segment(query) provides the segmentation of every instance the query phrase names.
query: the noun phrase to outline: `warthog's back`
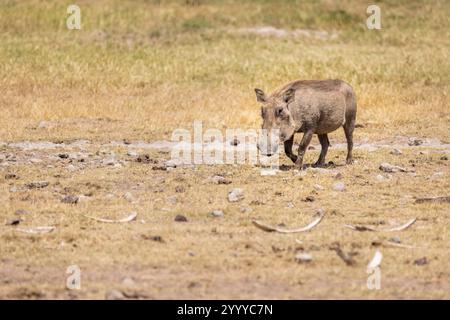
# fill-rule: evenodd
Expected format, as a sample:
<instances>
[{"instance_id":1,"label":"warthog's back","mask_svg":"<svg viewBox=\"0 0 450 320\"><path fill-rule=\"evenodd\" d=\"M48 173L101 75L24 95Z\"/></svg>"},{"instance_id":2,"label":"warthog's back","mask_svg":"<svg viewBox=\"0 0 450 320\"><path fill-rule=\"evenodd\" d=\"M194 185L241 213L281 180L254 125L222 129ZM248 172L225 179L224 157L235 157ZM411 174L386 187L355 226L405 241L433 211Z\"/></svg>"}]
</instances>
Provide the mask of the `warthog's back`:
<instances>
[{"instance_id":1,"label":"warthog's back","mask_svg":"<svg viewBox=\"0 0 450 320\"><path fill-rule=\"evenodd\" d=\"M314 126L314 133L320 134L332 132L344 124L347 118L356 112L356 107L354 93L352 87L342 80L297 80L287 84L274 92L271 96L278 96L287 90L291 88L295 89L295 101L288 106L295 121L299 125L298 130L302 130L301 125L310 124Z\"/></svg>"}]
</instances>

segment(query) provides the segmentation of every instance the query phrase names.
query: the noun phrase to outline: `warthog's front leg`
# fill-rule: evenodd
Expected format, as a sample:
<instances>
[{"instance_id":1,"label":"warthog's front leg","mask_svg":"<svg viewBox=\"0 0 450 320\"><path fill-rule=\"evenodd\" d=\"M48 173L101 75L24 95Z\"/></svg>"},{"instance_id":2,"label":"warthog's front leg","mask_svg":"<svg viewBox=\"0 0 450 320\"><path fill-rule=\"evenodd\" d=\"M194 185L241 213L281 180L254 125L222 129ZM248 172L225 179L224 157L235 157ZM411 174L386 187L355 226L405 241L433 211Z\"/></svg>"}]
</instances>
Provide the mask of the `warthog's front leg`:
<instances>
[{"instance_id":1,"label":"warthog's front leg","mask_svg":"<svg viewBox=\"0 0 450 320\"><path fill-rule=\"evenodd\" d=\"M285 153L295 164L297 160L297 156L293 154L292 148L294 139L294 135L292 135L292 137L284 142L284 147Z\"/></svg>"},{"instance_id":2,"label":"warthog's front leg","mask_svg":"<svg viewBox=\"0 0 450 320\"><path fill-rule=\"evenodd\" d=\"M306 151L311 141L313 133L313 130L307 130L304 134L300 143L298 151L298 156L297 160L295 164L297 168L297 169L302 170L303 162L303 158Z\"/></svg>"}]
</instances>

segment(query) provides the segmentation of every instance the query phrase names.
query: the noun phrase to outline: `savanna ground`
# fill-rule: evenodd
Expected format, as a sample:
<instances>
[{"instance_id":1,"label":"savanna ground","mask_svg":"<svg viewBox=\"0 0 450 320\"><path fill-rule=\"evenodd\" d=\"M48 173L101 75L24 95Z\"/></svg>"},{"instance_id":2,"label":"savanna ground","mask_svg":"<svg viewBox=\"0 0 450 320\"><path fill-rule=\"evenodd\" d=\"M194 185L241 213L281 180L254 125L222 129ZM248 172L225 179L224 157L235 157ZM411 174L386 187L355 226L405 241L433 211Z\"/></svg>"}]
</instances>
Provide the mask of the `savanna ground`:
<instances>
[{"instance_id":1,"label":"savanna ground","mask_svg":"<svg viewBox=\"0 0 450 320\"><path fill-rule=\"evenodd\" d=\"M82 1L74 1L81 9L82 30L66 29L67 7L72 1L4 1L0 5L0 189L0 298L21 298L105 298L114 290L116 297L165 299L170 298L450 298L449 203L417 204L416 197L449 196L449 175L450 3L446 1L378 1L382 14L382 30L366 29L366 1ZM257 87L270 91L288 81L297 79L342 78L354 86L358 99L355 164L346 167L343 129L330 135L331 147L327 158L336 165L321 169L294 170L285 155L280 158L286 169L273 176L260 176L260 168L250 165L200 165L161 170L170 156L169 150L150 148L147 143L170 139L174 128L192 129L193 120L202 120L204 128L259 128L261 115L252 88ZM270 224L292 227L307 225L319 208L326 213L321 223L309 232L296 234L267 233L251 224L253 217ZM383 254L380 290L368 290L366 267L377 249ZM387 228L417 217L417 222L406 230L396 232L358 232L342 227L345 223ZM73 264L81 269L81 290L66 289L66 269ZM137 220L120 224L103 223L84 217L121 218L136 210ZM401 166L411 172L385 173L378 169L382 161ZM232 203L227 200L228 191L238 187L244 189L245 199ZM56 227L51 233L29 234L19 231L40 226ZM250 28L273 26L278 34L252 33ZM349 266L332 249L338 246L354 260ZM315 149L307 152L306 163L314 162L320 149L314 140ZM300 263L294 259L300 252L311 254L311 262ZM211 177L222 174L231 184L216 184ZM79 197L76 204L62 202L65 196ZM225 216L217 218L210 215L212 210L222 210ZM334 191L335 182L343 182L346 190ZM177 214L187 217L187 222L173 221ZM409 146L412 137L425 143ZM394 147L403 151L400 155L390 154ZM38 188L30 182L47 182Z\"/></svg>"}]
</instances>

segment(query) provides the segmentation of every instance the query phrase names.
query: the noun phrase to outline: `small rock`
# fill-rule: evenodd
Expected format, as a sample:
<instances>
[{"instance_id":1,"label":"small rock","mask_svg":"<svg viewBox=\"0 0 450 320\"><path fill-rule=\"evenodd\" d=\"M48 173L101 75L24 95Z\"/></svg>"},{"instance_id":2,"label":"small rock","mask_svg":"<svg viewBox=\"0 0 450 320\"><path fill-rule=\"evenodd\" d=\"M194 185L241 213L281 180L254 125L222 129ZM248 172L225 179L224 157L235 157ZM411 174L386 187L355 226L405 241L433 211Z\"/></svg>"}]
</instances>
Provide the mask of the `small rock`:
<instances>
[{"instance_id":1,"label":"small rock","mask_svg":"<svg viewBox=\"0 0 450 320\"><path fill-rule=\"evenodd\" d=\"M16 215L25 215L29 214L29 211L28 211L24 209L17 209L15 212Z\"/></svg>"},{"instance_id":2,"label":"small rock","mask_svg":"<svg viewBox=\"0 0 450 320\"><path fill-rule=\"evenodd\" d=\"M306 202L314 202L315 201L315 197L311 196L307 196L304 200Z\"/></svg>"},{"instance_id":3,"label":"small rock","mask_svg":"<svg viewBox=\"0 0 450 320\"><path fill-rule=\"evenodd\" d=\"M49 128L50 124L46 121L43 120L39 122L37 128L42 129L44 129Z\"/></svg>"},{"instance_id":4,"label":"small rock","mask_svg":"<svg viewBox=\"0 0 450 320\"><path fill-rule=\"evenodd\" d=\"M244 191L240 188L235 188L230 191L229 190L228 197L228 201L231 202L237 202L243 199L244 199Z\"/></svg>"},{"instance_id":5,"label":"small rock","mask_svg":"<svg viewBox=\"0 0 450 320\"><path fill-rule=\"evenodd\" d=\"M49 182L45 181L36 181L26 184L26 187L30 189L37 189L47 187L49 184Z\"/></svg>"},{"instance_id":6,"label":"small rock","mask_svg":"<svg viewBox=\"0 0 450 320\"><path fill-rule=\"evenodd\" d=\"M66 168L69 172L73 172L78 170L79 169L75 166L71 164L69 164L69 166L68 164Z\"/></svg>"},{"instance_id":7,"label":"small rock","mask_svg":"<svg viewBox=\"0 0 450 320\"><path fill-rule=\"evenodd\" d=\"M410 138L408 142L408 145L411 146L418 146L423 144L423 140L415 138Z\"/></svg>"},{"instance_id":8,"label":"small rock","mask_svg":"<svg viewBox=\"0 0 450 320\"><path fill-rule=\"evenodd\" d=\"M61 200L62 203L73 204L74 204L78 203L79 199L78 196L70 195L66 195L68 196L64 196Z\"/></svg>"},{"instance_id":9,"label":"small rock","mask_svg":"<svg viewBox=\"0 0 450 320\"><path fill-rule=\"evenodd\" d=\"M9 174L5 174L5 179L19 179L19 176L13 173L7 173Z\"/></svg>"},{"instance_id":10,"label":"small rock","mask_svg":"<svg viewBox=\"0 0 450 320\"><path fill-rule=\"evenodd\" d=\"M401 239L398 237L393 237L389 239L390 242L397 243L401 243Z\"/></svg>"},{"instance_id":11,"label":"small rock","mask_svg":"<svg viewBox=\"0 0 450 320\"><path fill-rule=\"evenodd\" d=\"M167 198L167 202L172 205L173 205L177 204L178 201L177 196L173 195L174 196L170 196Z\"/></svg>"},{"instance_id":12,"label":"small rock","mask_svg":"<svg viewBox=\"0 0 450 320\"><path fill-rule=\"evenodd\" d=\"M175 159L172 159L165 162L165 167L168 168L177 168L175 167L180 166L181 162L179 160Z\"/></svg>"},{"instance_id":13,"label":"small rock","mask_svg":"<svg viewBox=\"0 0 450 320\"><path fill-rule=\"evenodd\" d=\"M130 193L132 192L127 192L124 194L124 198L129 202L134 202L135 200L132 194Z\"/></svg>"},{"instance_id":14,"label":"small rock","mask_svg":"<svg viewBox=\"0 0 450 320\"><path fill-rule=\"evenodd\" d=\"M395 155L399 156L397 155L402 155L402 151L399 149L395 148L390 152L391 155Z\"/></svg>"},{"instance_id":15,"label":"small rock","mask_svg":"<svg viewBox=\"0 0 450 320\"><path fill-rule=\"evenodd\" d=\"M10 225L12 226L17 225L23 220L19 218L15 218L10 220L6 223L6 225Z\"/></svg>"},{"instance_id":16,"label":"small rock","mask_svg":"<svg viewBox=\"0 0 450 320\"><path fill-rule=\"evenodd\" d=\"M29 163L35 164L44 162L43 161L43 160L38 158L32 158L28 160L31 162Z\"/></svg>"},{"instance_id":17,"label":"small rock","mask_svg":"<svg viewBox=\"0 0 450 320\"><path fill-rule=\"evenodd\" d=\"M248 207L240 207L240 212L243 213L250 213L254 210L252 208Z\"/></svg>"},{"instance_id":18,"label":"small rock","mask_svg":"<svg viewBox=\"0 0 450 320\"><path fill-rule=\"evenodd\" d=\"M65 153L61 153L63 154L58 154L58 157L62 159L66 159L69 158L69 154Z\"/></svg>"},{"instance_id":19,"label":"small rock","mask_svg":"<svg viewBox=\"0 0 450 320\"><path fill-rule=\"evenodd\" d=\"M343 175L339 172L333 177L337 180L338 180L342 179Z\"/></svg>"},{"instance_id":20,"label":"small rock","mask_svg":"<svg viewBox=\"0 0 450 320\"><path fill-rule=\"evenodd\" d=\"M292 202L288 202L286 206L288 208L294 208L295 206Z\"/></svg>"},{"instance_id":21,"label":"small rock","mask_svg":"<svg viewBox=\"0 0 450 320\"><path fill-rule=\"evenodd\" d=\"M418 259L414 260L413 264L416 265L420 266L428 264L428 261L426 257L425 257Z\"/></svg>"},{"instance_id":22,"label":"small rock","mask_svg":"<svg viewBox=\"0 0 450 320\"><path fill-rule=\"evenodd\" d=\"M126 286L131 287L135 285L135 281L130 277L126 277L122 280L122 284Z\"/></svg>"},{"instance_id":23,"label":"small rock","mask_svg":"<svg viewBox=\"0 0 450 320\"><path fill-rule=\"evenodd\" d=\"M312 261L312 255L308 253L300 252L295 255L295 260L296 262L301 264L306 263L308 263Z\"/></svg>"},{"instance_id":24,"label":"small rock","mask_svg":"<svg viewBox=\"0 0 450 320\"><path fill-rule=\"evenodd\" d=\"M338 191L344 191L345 189L345 184L342 182L338 182L333 185L333 190Z\"/></svg>"},{"instance_id":25,"label":"small rock","mask_svg":"<svg viewBox=\"0 0 450 320\"><path fill-rule=\"evenodd\" d=\"M136 152L132 150L128 150L127 153L127 155L131 157L135 157L138 158L139 156L140 155ZM137 159L136 160L137 162Z\"/></svg>"},{"instance_id":26,"label":"small rock","mask_svg":"<svg viewBox=\"0 0 450 320\"><path fill-rule=\"evenodd\" d=\"M223 184L227 185L232 183L233 182L229 180L222 176L217 175L213 177L212 178L211 180L216 184Z\"/></svg>"},{"instance_id":27,"label":"small rock","mask_svg":"<svg viewBox=\"0 0 450 320\"><path fill-rule=\"evenodd\" d=\"M182 215L178 214L175 218L174 221L179 222L186 222L188 221L186 217Z\"/></svg>"},{"instance_id":28,"label":"small rock","mask_svg":"<svg viewBox=\"0 0 450 320\"><path fill-rule=\"evenodd\" d=\"M136 160L134 161L141 163L147 164L152 163L150 164L155 164L158 162L150 157L148 154L143 154L145 155L141 155L137 156ZM130 151L129 152L130 154Z\"/></svg>"},{"instance_id":29,"label":"small rock","mask_svg":"<svg viewBox=\"0 0 450 320\"><path fill-rule=\"evenodd\" d=\"M102 165L107 166L114 166L118 163L117 162L115 158L106 158L108 159L103 159L102 161Z\"/></svg>"},{"instance_id":30,"label":"small rock","mask_svg":"<svg viewBox=\"0 0 450 320\"><path fill-rule=\"evenodd\" d=\"M442 178L444 176L444 172L435 172L437 173L433 173L430 177L430 180L436 180Z\"/></svg>"},{"instance_id":31,"label":"small rock","mask_svg":"<svg viewBox=\"0 0 450 320\"><path fill-rule=\"evenodd\" d=\"M379 168L381 171L390 173L401 172L408 172L408 170L404 168L398 166L392 165L388 163L382 163Z\"/></svg>"},{"instance_id":32,"label":"small rock","mask_svg":"<svg viewBox=\"0 0 450 320\"><path fill-rule=\"evenodd\" d=\"M439 159L441 160L445 160L444 161L448 160L448 156L443 156Z\"/></svg>"},{"instance_id":33,"label":"small rock","mask_svg":"<svg viewBox=\"0 0 450 320\"><path fill-rule=\"evenodd\" d=\"M386 176L379 174L376 177L376 179L380 182L382 182L387 181L391 179L391 178L390 174L389 176Z\"/></svg>"},{"instance_id":34,"label":"small rock","mask_svg":"<svg viewBox=\"0 0 450 320\"><path fill-rule=\"evenodd\" d=\"M125 298L124 294L121 291L117 290L110 290L105 293L105 299L108 300L124 300Z\"/></svg>"},{"instance_id":35,"label":"small rock","mask_svg":"<svg viewBox=\"0 0 450 320\"><path fill-rule=\"evenodd\" d=\"M320 191L320 190L324 190L324 187L318 184L315 184L314 187L315 190Z\"/></svg>"},{"instance_id":36,"label":"small rock","mask_svg":"<svg viewBox=\"0 0 450 320\"><path fill-rule=\"evenodd\" d=\"M151 240L157 242L163 243L165 242L161 236L157 235L155 236L143 236L143 238L147 240Z\"/></svg>"},{"instance_id":37,"label":"small rock","mask_svg":"<svg viewBox=\"0 0 450 320\"><path fill-rule=\"evenodd\" d=\"M185 190L184 186L176 186L175 191L177 193L184 193L185 191Z\"/></svg>"},{"instance_id":38,"label":"small rock","mask_svg":"<svg viewBox=\"0 0 450 320\"><path fill-rule=\"evenodd\" d=\"M224 212L220 210L213 210L211 213L212 216L217 218L222 217L224 216Z\"/></svg>"}]
</instances>

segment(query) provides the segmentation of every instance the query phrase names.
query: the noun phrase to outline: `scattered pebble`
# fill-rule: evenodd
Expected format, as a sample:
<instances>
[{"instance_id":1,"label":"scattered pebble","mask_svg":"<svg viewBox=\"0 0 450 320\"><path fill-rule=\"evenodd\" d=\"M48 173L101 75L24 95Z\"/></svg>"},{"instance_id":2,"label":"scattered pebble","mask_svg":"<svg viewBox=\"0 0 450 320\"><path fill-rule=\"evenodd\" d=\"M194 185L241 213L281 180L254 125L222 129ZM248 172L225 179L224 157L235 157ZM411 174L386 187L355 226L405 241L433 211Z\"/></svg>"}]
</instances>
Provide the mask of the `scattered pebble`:
<instances>
[{"instance_id":1,"label":"scattered pebble","mask_svg":"<svg viewBox=\"0 0 450 320\"><path fill-rule=\"evenodd\" d=\"M394 148L390 153L390 154L395 155L402 155L402 151L400 149Z\"/></svg>"},{"instance_id":2,"label":"scattered pebble","mask_svg":"<svg viewBox=\"0 0 450 320\"><path fill-rule=\"evenodd\" d=\"M408 172L410 171L406 169L398 166L392 165L388 163L382 163L379 167L380 170L384 172L392 173L399 172Z\"/></svg>"},{"instance_id":3,"label":"scattered pebble","mask_svg":"<svg viewBox=\"0 0 450 320\"><path fill-rule=\"evenodd\" d=\"M177 214L174 220L174 221L179 222L186 222L188 221L186 217L183 215Z\"/></svg>"},{"instance_id":4,"label":"scattered pebble","mask_svg":"<svg viewBox=\"0 0 450 320\"><path fill-rule=\"evenodd\" d=\"M12 226L17 225L23 220L19 218L14 218L10 220L6 223L6 225L10 225Z\"/></svg>"},{"instance_id":5,"label":"scattered pebble","mask_svg":"<svg viewBox=\"0 0 450 320\"><path fill-rule=\"evenodd\" d=\"M418 146L423 144L423 140L415 138L410 138L408 142L408 145L411 146Z\"/></svg>"},{"instance_id":6,"label":"scattered pebble","mask_svg":"<svg viewBox=\"0 0 450 320\"><path fill-rule=\"evenodd\" d=\"M29 214L29 211L28 211L24 209L17 209L15 212L16 215L25 215Z\"/></svg>"},{"instance_id":7,"label":"scattered pebble","mask_svg":"<svg viewBox=\"0 0 450 320\"><path fill-rule=\"evenodd\" d=\"M229 190L228 197L228 201L231 202L236 202L241 200L244 199L244 191L240 188L235 188L230 191Z\"/></svg>"},{"instance_id":8,"label":"scattered pebble","mask_svg":"<svg viewBox=\"0 0 450 320\"><path fill-rule=\"evenodd\" d=\"M49 182L47 181L33 181L35 182L31 182L27 184L26 183L26 187L30 189L35 189L47 187L49 184Z\"/></svg>"},{"instance_id":9,"label":"scattered pebble","mask_svg":"<svg viewBox=\"0 0 450 320\"><path fill-rule=\"evenodd\" d=\"M250 207L240 207L240 212L243 213L250 213L254 210Z\"/></svg>"},{"instance_id":10,"label":"scattered pebble","mask_svg":"<svg viewBox=\"0 0 450 320\"><path fill-rule=\"evenodd\" d=\"M324 187L318 184L315 184L314 187L315 190L319 191L324 190Z\"/></svg>"},{"instance_id":11,"label":"scattered pebble","mask_svg":"<svg viewBox=\"0 0 450 320\"><path fill-rule=\"evenodd\" d=\"M227 185L232 183L233 182L229 180L222 176L216 175L211 178L212 182L214 182L216 184L223 184Z\"/></svg>"},{"instance_id":12,"label":"scattered pebble","mask_svg":"<svg viewBox=\"0 0 450 320\"><path fill-rule=\"evenodd\" d=\"M73 204L74 204L78 203L79 199L78 196L71 195L68 195L64 196L61 200L62 203Z\"/></svg>"},{"instance_id":13,"label":"scattered pebble","mask_svg":"<svg viewBox=\"0 0 450 320\"><path fill-rule=\"evenodd\" d=\"M5 179L19 179L19 176L13 173L7 173L9 174L5 174Z\"/></svg>"},{"instance_id":14,"label":"scattered pebble","mask_svg":"<svg viewBox=\"0 0 450 320\"><path fill-rule=\"evenodd\" d=\"M39 122L37 126L38 129L44 129L49 128L50 125L49 122L43 120Z\"/></svg>"},{"instance_id":15,"label":"scattered pebble","mask_svg":"<svg viewBox=\"0 0 450 320\"><path fill-rule=\"evenodd\" d=\"M174 196L170 196L167 198L167 202L172 205L173 205L177 204L178 201L177 196L173 195Z\"/></svg>"},{"instance_id":16,"label":"scattered pebble","mask_svg":"<svg viewBox=\"0 0 450 320\"><path fill-rule=\"evenodd\" d=\"M401 239L398 237L393 237L388 240L389 241L395 243L401 243Z\"/></svg>"},{"instance_id":17,"label":"scattered pebble","mask_svg":"<svg viewBox=\"0 0 450 320\"><path fill-rule=\"evenodd\" d=\"M129 202L134 202L135 200L135 199L131 193L132 192L127 192L124 194L124 198Z\"/></svg>"},{"instance_id":18,"label":"scattered pebble","mask_svg":"<svg viewBox=\"0 0 450 320\"><path fill-rule=\"evenodd\" d=\"M414 260L413 264L416 265L420 266L428 264L428 261L426 257L425 257L418 259Z\"/></svg>"},{"instance_id":19,"label":"scattered pebble","mask_svg":"<svg viewBox=\"0 0 450 320\"><path fill-rule=\"evenodd\" d=\"M132 150L128 150L127 153L128 156L136 158L139 157L139 154L136 152ZM137 162L137 159L136 160Z\"/></svg>"},{"instance_id":20,"label":"scattered pebble","mask_svg":"<svg viewBox=\"0 0 450 320\"><path fill-rule=\"evenodd\" d=\"M124 300L125 298L124 294L121 291L117 290L110 290L105 293L105 299L108 300Z\"/></svg>"},{"instance_id":21,"label":"scattered pebble","mask_svg":"<svg viewBox=\"0 0 450 320\"><path fill-rule=\"evenodd\" d=\"M376 179L380 182L382 182L387 181L391 179L391 176L386 176L379 174L376 177Z\"/></svg>"},{"instance_id":22,"label":"scattered pebble","mask_svg":"<svg viewBox=\"0 0 450 320\"><path fill-rule=\"evenodd\" d=\"M135 285L135 281L130 277L126 277L122 280L122 284L126 286L131 287Z\"/></svg>"},{"instance_id":23,"label":"scattered pebble","mask_svg":"<svg viewBox=\"0 0 450 320\"><path fill-rule=\"evenodd\" d=\"M69 172L73 172L78 170L78 168L72 164L69 164L69 166L68 164L66 168Z\"/></svg>"},{"instance_id":24,"label":"scattered pebble","mask_svg":"<svg viewBox=\"0 0 450 320\"><path fill-rule=\"evenodd\" d=\"M33 158L29 159L30 163L35 164L42 163L43 161L42 159L36 158Z\"/></svg>"},{"instance_id":25,"label":"scattered pebble","mask_svg":"<svg viewBox=\"0 0 450 320\"><path fill-rule=\"evenodd\" d=\"M333 190L338 191L344 191L345 189L345 184L342 182L338 182L333 185Z\"/></svg>"},{"instance_id":26,"label":"scattered pebble","mask_svg":"<svg viewBox=\"0 0 450 320\"><path fill-rule=\"evenodd\" d=\"M315 197L313 196L308 196L303 200L306 202L314 202L315 201Z\"/></svg>"},{"instance_id":27,"label":"scattered pebble","mask_svg":"<svg viewBox=\"0 0 450 320\"><path fill-rule=\"evenodd\" d=\"M298 263L302 264L304 263L308 263L312 261L312 255L308 253L302 252L300 252L295 255L295 261Z\"/></svg>"},{"instance_id":28,"label":"scattered pebble","mask_svg":"<svg viewBox=\"0 0 450 320\"><path fill-rule=\"evenodd\" d=\"M131 156L137 156L136 160L134 161L141 163L147 164L152 163L150 164L155 164L158 162L150 157L148 154L138 155L137 154L137 153L130 151L128 151L128 155ZM167 163L166 161L166 166L168 166ZM130 153L132 154L134 155L130 155Z\"/></svg>"},{"instance_id":29,"label":"scattered pebble","mask_svg":"<svg viewBox=\"0 0 450 320\"><path fill-rule=\"evenodd\" d=\"M430 177L430 180L436 180L442 178L444 176L444 172L437 172L433 173Z\"/></svg>"},{"instance_id":30,"label":"scattered pebble","mask_svg":"<svg viewBox=\"0 0 450 320\"><path fill-rule=\"evenodd\" d=\"M213 210L211 213L212 216L217 218L222 217L224 216L224 212L221 210Z\"/></svg>"},{"instance_id":31,"label":"scattered pebble","mask_svg":"<svg viewBox=\"0 0 450 320\"><path fill-rule=\"evenodd\" d=\"M185 191L185 190L184 186L176 186L175 191L177 193L184 193Z\"/></svg>"}]
</instances>

